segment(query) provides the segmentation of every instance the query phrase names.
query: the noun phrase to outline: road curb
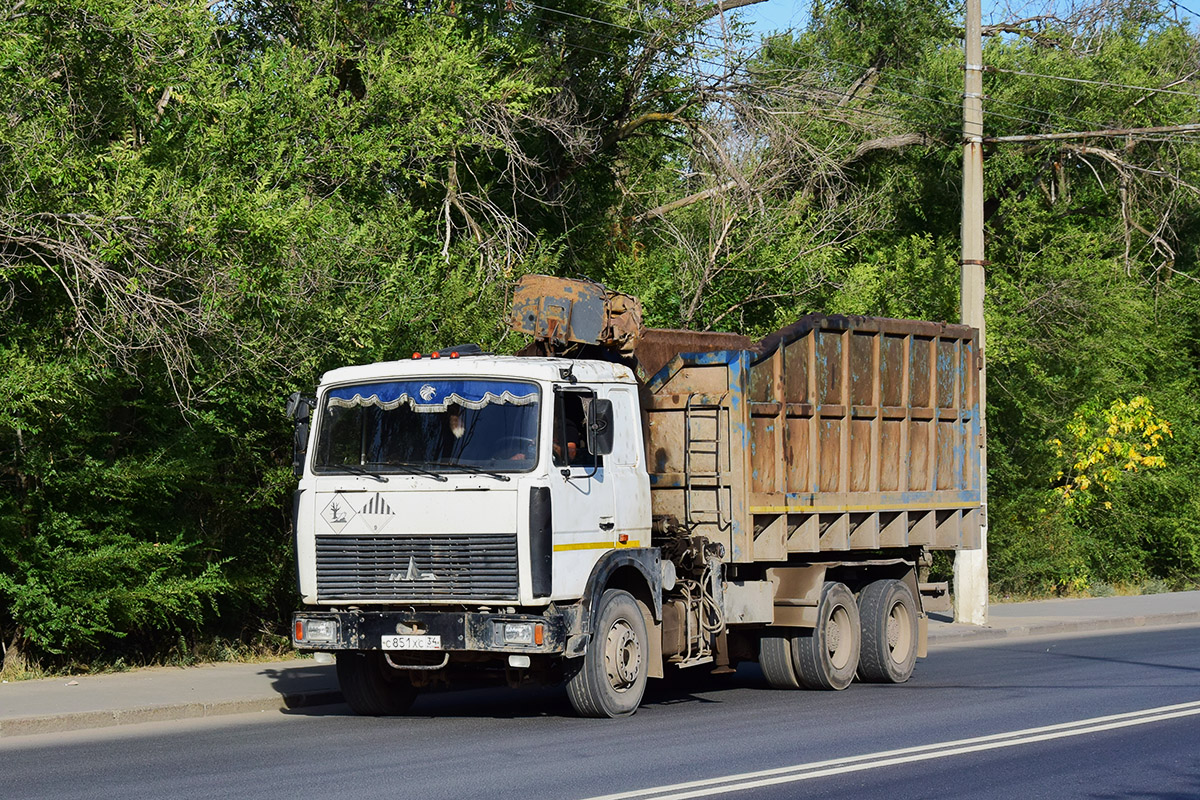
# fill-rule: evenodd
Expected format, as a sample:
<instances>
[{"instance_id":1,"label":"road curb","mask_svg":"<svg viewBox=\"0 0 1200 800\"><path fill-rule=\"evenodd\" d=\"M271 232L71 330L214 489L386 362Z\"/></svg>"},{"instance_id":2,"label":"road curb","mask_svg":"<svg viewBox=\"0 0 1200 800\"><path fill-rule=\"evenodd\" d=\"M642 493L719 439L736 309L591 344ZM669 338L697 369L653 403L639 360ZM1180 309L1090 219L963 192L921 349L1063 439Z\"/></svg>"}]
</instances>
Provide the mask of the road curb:
<instances>
[{"instance_id":1,"label":"road curb","mask_svg":"<svg viewBox=\"0 0 1200 800\"><path fill-rule=\"evenodd\" d=\"M294 709L336 704L343 702L342 693L336 690L202 703L180 703L107 710L61 713L0 720L0 738L35 735L139 724L260 712L283 712Z\"/></svg>"},{"instance_id":2,"label":"road curb","mask_svg":"<svg viewBox=\"0 0 1200 800\"><path fill-rule=\"evenodd\" d=\"M929 644L958 644L976 640L994 640L1069 633L1080 633L1176 625L1200 624L1200 611L1189 611L1141 615L1113 618L1019 621L999 627L950 624L929 628Z\"/></svg>"}]
</instances>

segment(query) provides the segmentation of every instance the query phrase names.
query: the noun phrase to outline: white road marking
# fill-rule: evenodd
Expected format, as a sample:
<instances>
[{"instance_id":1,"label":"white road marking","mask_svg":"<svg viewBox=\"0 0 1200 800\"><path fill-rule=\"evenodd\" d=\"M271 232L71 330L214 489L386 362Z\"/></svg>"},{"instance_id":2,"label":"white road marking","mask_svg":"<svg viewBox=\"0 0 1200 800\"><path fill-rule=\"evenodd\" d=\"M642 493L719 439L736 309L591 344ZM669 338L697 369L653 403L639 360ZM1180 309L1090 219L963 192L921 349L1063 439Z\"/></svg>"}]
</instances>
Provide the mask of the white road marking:
<instances>
[{"instance_id":1,"label":"white road marking","mask_svg":"<svg viewBox=\"0 0 1200 800\"><path fill-rule=\"evenodd\" d=\"M685 800L872 769L1078 736L1122 728L1142 725L1200 714L1200 701L1196 701L1034 728L797 765L593 797L587 800Z\"/></svg>"}]
</instances>

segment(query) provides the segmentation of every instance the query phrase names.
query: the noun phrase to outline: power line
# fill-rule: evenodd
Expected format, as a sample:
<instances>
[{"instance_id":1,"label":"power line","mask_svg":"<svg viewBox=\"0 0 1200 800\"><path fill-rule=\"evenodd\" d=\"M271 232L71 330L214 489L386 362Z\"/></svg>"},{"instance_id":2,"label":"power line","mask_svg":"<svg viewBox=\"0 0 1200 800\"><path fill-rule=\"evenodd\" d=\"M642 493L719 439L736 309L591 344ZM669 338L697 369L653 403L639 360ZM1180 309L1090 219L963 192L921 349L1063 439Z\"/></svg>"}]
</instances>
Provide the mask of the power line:
<instances>
[{"instance_id":1,"label":"power line","mask_svg":"<svg viewBox=\"0 0 1200 800\"><path fill-rule=\"evenodd\" d=\"M724 50L727 54L739 56L740 63L734 65L705 58L695 53L678 57L725 70L727 80L744 71L752 74L747 62L763 55L769 47L778 47L842 68L861 70L860 66L828 57L814 51L800 51L793 40L783 44L776 39L764 42L751 52ZM1196 98L1200 96L1193 93L1107 82L1040 74L988 66L986 71L1010 73L1023 76L1178 95ZM523 6L586 23L593 23L650 38L660 35L653 32L542 5L526 0L518 0ZM1077 123L1088 124L1085 120L1058 112L1025 105L997 98L988 98L992 102ZM908 92L880 83L878 89L898 96L958 108L960 103L918 93ZM1034 120L990 110L988 116L1046 129L1052 128L1049 122ZM900 80L932 87L951 94L955 91L934 82L893 70L890 74ZM774 94L821 103L821 98L786 93L781 87L760 86L751 87L765 94ZM909 120L872 111L861 106L837 106L846 111L874 116L908 124ZM846 92L793 79L793 84L849 99L853 96ZM615 57L614 53L572 43L571 48L610 58ZM624 39L589 29L585 35L602 38L608 41L625 43ZM758 74L793 74L785 68L758 68ZM703 81L701 76L712 78L696 68L687 75L698 83ZM530 37L552 46L564 44L527 32ZM900 112L909 110L876 98L875 102ZM600 0L591 1L623 11L629 10ZM691 44L704 48L707 37L699 37ZM670 52L660 51L661 55L668 56Z\"/></svg>"},{"instance_id":2,"label":"power line","mask_svg":"<svg viewBox=\"0 0 1200 800\"><path fill-rule=\"evenodd\" d=\"M879 90L903 97L951 107L957 109L961 108L960 100L953 101L922 94L904 91L881 82L875 86ZM1046 128L1050 127L1048 123L1024 118L996 111L989 111L989 116ZM955 94L961 99L961 90L953 90L916 78L910 78L898 73L892 73L901 79L933 86L949 93ZM1055 113L1031 107L1021 107L1025 110L1029 110L1048 115ZM830 59L814 54L816 58L836 64L846 63ZM781 68L764 71L786 74L791 74L788 70ZM1008 105L1018 105L1005 101L998 101ZM844 97L851 98L849 94L842 93Z\"/></svg>"},{"instance_id":3,"label":"power line","mask_svg":"<svg viewBox=\"0 0 1200 800\"><path fill-rule=\"evenodd\" d=\"M1094 124L1088 121L1059 112L1026 105L994 97L989 96L984 98L993 103L997 103L1081 124ZM904 81L927 86L961 97L961 89L948 87L919 77L908 75L898 70L893 70L888 74ZM814 51L803 51L804 54L829 64L861 71L861 66L828 57ZM1021 122L1046 128L1050 127L1049 123L1034 121L1006 115L993 111L988 111L987 115ZM920 94L912 96L934 102L949 103ZM793 42L781 46L799 53ZM886 84L880 87L887 90ZM958 103L953 104L958 107Z\"/></svg>"},{"instance_id":4,"label":"power line","mask_svg":"<svg viewBox=\"0 0 1200 800\"><path fill-rule=\"evenodd\" d=\"M1198 14L1187 7L1179 3L1174 0L1168 0L1169 4L1177 9L1182 10L1190 14L1200 20L1200 14Z\"/></svg>"},{"instance_id":5,"label":"power line","mask_svg":"<svg viewBox=\"0 0 1200 800\"><path fill-rule=\"evenodd\" d=\"M522 5L582 21L593 22L646 36L654 36L650 32L545 6L525 0L521 0ZM934 97L906 92L881 84L880 89L897 95L952 107L957 109L960 105L957 101L953 102ZM991 116L1039 127L1048 128L1049 124L998 112L991 112ZM769 43L764 43L751 53L743 53L743 62L747 61L762 53ZM697 55L692 55L693 59L700 63L726 68L726 64L705 59ZM845 62L841 62L812 53L817 59L842 66L853 66ZM912 77L910 80L934 86L945 91L945 87ZM789 43L788 47L794 51L794 43ZM850 98L851 94L841 93L845 97ZM832 91L821 86L821 90ZM814 88L810 83L809 88Z\"/></svg>"},{"instance_id":6,"label":"power line","mask_svg":"<svg viewBox=\"0 0 1200 800\"><path fill-rule=\"evenodd\" d=\"M596 22L608 26L652 37L654 34L634 28L544 6L525 0L520 0L522 5L582 21ZM852 113L863 114L909 124L907 120L856 106L842 106L844 110ZM837 95L849 99L851 95L831 88L797 81L797 84L815 90ZM744 63L759 53L737 53L742 56L743 64L733 69L729 74L731 78L744 68ZM727 64L706 59L697 55L692 55L691 59L698 62L727 69ZM577 44L571 44L574 48L610 57L614 54ZM551 40L533 33L527 33L530 37L551 45L558 44ZM615 37L589 31L589 35L599 36L613 42L622 41ZM769 87L754 87L765 93L778 93L778 91ZM818 97L803 98L819 103L823 102ZM899 111L904 109L886 103L882 103ZM690 76L698 80L701 73L697 72ZM800 96L792 94L792 99L800 99Z\"/></svg>"},{"instance_id":7,"label":"power line","mask_svg":"<svg viewBox=\"0 0 1200 800\"><path fill-rule=\"evenodd\" d=\"M591 22L650 37L656 35L651 32L619 24L545 6L526 0L519 0L524 6L582 21ZM882 86L881 88L894 94L959 108L959 103L947 101L932 97L904 92L890 87ZM768 44L764 43L751 53L742 53L744 62L762 54ZM700 63L727 68L726 64L713 61L695 55L691 57ZM1012 116L996 114L1004 118L1032 125L1045 124ZM854 66L823 57L813 52L814 56L827 62L845 66ZM788 48L794 51L794 43L789 43ZM848 98L851 96L842 94Z\"/></svg>"},{"instance_id":8,"label":"power line","mask_svg":"<svg viewBox=\"0 0 1200 800\"><path fill-rule=\"evenodd\" d=\"M984 137L984 141L989 143L1012 142L1031 142L1088 138L1116 137L1139 134L1172 133L1195 133L1200 132L1200 122L1182 125L1149 127L1139 128L1110 129L1076 132L990 137Z\"/></svg>"},{"instance_id":9,"label":"power line","mask_svg":"<svg viewBox=\"0 0 1200 800\"><path fill-rule=\"evenodd\" d=\"M1112 82L1062 76L1041 74L992 66L988 66L984 69L989 72L1004 73L1036 78L1049 79L1073 83L1125 89L1182 96L1200 100L1200 94L1169 89L1148 87Z\"/></svg>"},{"instance_id":10,"label":"power line","mask_svg":"<svg viewBox=\"0 0 1200 800\"><path fill-rule=\"evenodd\" d=\"M581 15L566 11L536 4L527 0L517 0L521 5L571 18L612 27L650 37L655 35L654 33L624 25Z\"/></svg>"},{"instance_id":11,"label":"power line","mask_svg":"<svg viewBox=\"0 0 1200 800\"><path fill-rule=\"evenodd\" d=\"M791 99L804 100L854 114L863 114L909 125L910 121L906 119L859 106L848 106L837 105L830 101L823 101L819 98L789 90L783 86L765 93L773 96ZM799 83L797 85L835 95L846 97L844 93L810 84ZM885 103L883 104L888 107L902 112L904 109Z\"/></svg>"},{"instance_id":12,"label":"power line","mask_svg":"<svg viewBox=\"0 0 1200 800\"><path fill-rule=\"evenodd\" d=\"M895 116L857 106L837 106L818 97L786 92L782 88L752 87L761 92L796 99L804 99L819 105L831 106L853 114L864 115L906 124L910 124L908 120ZM796 81L797 85L821 92L847 98L852 96L832 88ZM573 43L571 48L613 58L613 53ZM525 35L551 46L560 44L550 39L527 31ZM903 108L884 102L883 105L901 112ZM700 82L702 73L697 72L689 76ZM452 18L462 19L456 15L444 14Z\"/></svg>"},{"instance_id":13,"label":"power line","mask_svg":"<svg viewBox=\"0 0 1200 800\"><path fill-rule=\"evenodd\" d=\"M540 5L524 0L517 0L521 5L581 21L590 22L647 37L655 37L655 33L608 21L585 16ZM586 36L620 44L629 44L624 39L615 35L587 29ZM708 59L692 53L688 58L694 61L723 69L728 68L726 64ZM572 47L581 50L611 57L613 53L598 50L583 45L572 43ZM551 45L560 44L533 33L526 32L527 35ZM711 47L704 38L698 38L691 43L697 47ZM665 55L668 51L659 51Z\"/></svg>"}]
</instances>

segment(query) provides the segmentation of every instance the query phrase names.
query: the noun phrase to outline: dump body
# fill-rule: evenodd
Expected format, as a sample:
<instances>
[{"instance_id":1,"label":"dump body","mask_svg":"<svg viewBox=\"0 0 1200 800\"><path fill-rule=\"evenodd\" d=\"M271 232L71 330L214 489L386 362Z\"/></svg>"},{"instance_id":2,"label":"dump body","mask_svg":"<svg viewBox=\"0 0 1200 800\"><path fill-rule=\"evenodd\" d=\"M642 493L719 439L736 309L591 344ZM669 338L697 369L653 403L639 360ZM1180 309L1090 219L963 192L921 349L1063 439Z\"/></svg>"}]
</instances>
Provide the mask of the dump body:
<instances>
[{"instance_id":1,"label":"dump body","mask_svg":"<svg viewBox=\"0 0 1200 800\"><path fill-rule=\"evenodd\" d=\"M755 349L678 355L646 384L647 443L654 515L675 517L690 529L726 546L729 562L781 562L791 555L922 546L929 549L978 548L980 525L978 358L974 328L958 325L861 317L811 315L761 341Z\"/></svg>"}]
</instances>

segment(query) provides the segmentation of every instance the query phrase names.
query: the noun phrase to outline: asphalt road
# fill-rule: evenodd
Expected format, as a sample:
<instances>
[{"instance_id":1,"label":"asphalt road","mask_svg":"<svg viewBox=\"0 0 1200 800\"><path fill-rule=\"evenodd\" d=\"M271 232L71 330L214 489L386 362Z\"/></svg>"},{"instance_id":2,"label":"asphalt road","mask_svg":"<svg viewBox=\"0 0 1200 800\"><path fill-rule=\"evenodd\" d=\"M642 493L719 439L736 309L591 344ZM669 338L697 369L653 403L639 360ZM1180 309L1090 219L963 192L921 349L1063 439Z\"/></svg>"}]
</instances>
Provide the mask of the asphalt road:
<instances>
[{"instance_id":1,"label":"asphalt road","mask_svg":"<svg viewBox=\"0 0 1200 800\"><path fill-rule=\"evenodd\" d=\"M628 800L735 796L749 800L791 797L988 798L1196 798L1200 792L1200 626L1074 638L1041 638L934 650L909 683L898 686L855 685L843 693L783 692L766 689L756 668L679 688L657 687L634 718L611 721L574 719L562 694L549 690L459 692L422 697L409 718L356 719L343 706L279 714L247 715L0 740L0 798L280 798L340 795L389 798L590 798L624 792Z\"/></svg>"}]
</instances>

